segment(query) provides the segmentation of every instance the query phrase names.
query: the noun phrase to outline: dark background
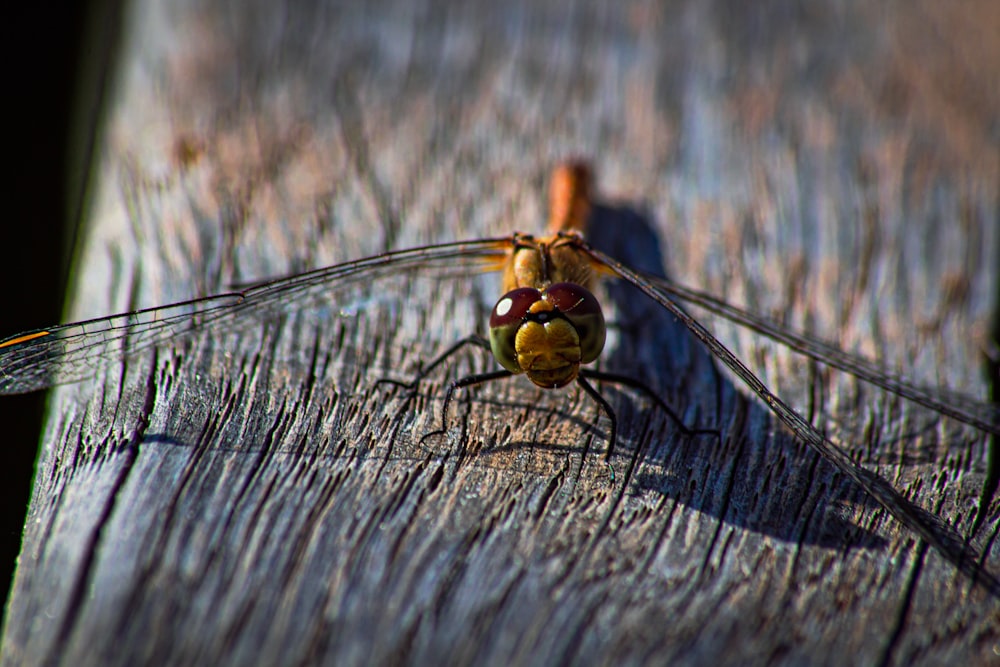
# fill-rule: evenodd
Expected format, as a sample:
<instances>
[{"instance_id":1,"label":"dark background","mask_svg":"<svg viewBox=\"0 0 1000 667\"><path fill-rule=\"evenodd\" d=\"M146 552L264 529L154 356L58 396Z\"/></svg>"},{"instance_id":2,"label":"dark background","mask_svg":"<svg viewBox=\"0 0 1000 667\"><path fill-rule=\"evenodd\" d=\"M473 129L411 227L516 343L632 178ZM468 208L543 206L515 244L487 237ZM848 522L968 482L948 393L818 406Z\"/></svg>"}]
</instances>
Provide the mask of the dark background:
<instances>
[{"instance_id":1,"label":"dark background","mask_svg":"<svg viewBox=\"0 0 1000 667\"><path fill-rule=\"evenodd\" d=\"M8 20L8 34L0 42L0 56L6 68L5 123L4 142L8 173L5 192L4 256L0 266L0 339L31 328L47 326L60 321L67 273L79 223L86 210L87 175L109 80L107 76L120 30L122 1L70 2L56 10L45 4L20 7ZM0 422L3 434L2 465L4 472L0 519L0 575L4 597L4 615L30 493L45 397L45 393L0 397Z\"/></svg>"}]
</instances>

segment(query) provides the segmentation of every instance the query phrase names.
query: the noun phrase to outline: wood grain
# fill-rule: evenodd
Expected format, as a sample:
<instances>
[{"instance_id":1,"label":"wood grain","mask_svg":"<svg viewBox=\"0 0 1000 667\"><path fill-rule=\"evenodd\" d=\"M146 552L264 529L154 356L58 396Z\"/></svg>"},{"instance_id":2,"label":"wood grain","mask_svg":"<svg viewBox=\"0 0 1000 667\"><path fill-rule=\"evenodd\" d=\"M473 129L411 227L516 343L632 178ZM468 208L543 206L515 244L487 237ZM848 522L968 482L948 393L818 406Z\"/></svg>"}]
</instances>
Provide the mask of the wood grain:
<instances>
[{"instance_id":1,"label":"wood grain","mask_svg":"<svg viewBox=\"0 0 1000 667\"><path fill-rule=\"evenodd\" d=\"M663 313L622 284L606 285L613 339L600 368L638 375L693 425L721 430L723 438L688 437L637 393L608 387L623 437L612 463L620 477L636 455L632 477L610 481L602 462L608 419L579 391L541 392L522 378L467 391L451 411L448 437L421 440L437 423L446 382L495 364L466 352L423 383L414 400L376 380L413 378L423 362L466 334L482 330L497 287L492 276L466 277L455 275L373 280L367 291L311 300L301 308L182 338L55 390L2 644L5 664L453 663L986 664L1000 652L1000 603L894 521L845 477L785 433ZM945 13L933 3L815 3L808 7L733 3L439 4L385 1L356 6L248 3L137 4L134 8L72 312L79 319L223 291L230 286L430 242L542 230L547 172L562 158L585 155L596 165L602 208L594 244L640 268L653 268L904 371L920 382L986 395L979 369L995 286L1000 177L996 136L1000 91L991 76L1000 12L979 1ZM706 322L781 395L864 465L963 533L970 531L984 468L986 438L708 318ZM991 573L1000 573L996 504L973 539Z\"/></svg>"}]
</instances>

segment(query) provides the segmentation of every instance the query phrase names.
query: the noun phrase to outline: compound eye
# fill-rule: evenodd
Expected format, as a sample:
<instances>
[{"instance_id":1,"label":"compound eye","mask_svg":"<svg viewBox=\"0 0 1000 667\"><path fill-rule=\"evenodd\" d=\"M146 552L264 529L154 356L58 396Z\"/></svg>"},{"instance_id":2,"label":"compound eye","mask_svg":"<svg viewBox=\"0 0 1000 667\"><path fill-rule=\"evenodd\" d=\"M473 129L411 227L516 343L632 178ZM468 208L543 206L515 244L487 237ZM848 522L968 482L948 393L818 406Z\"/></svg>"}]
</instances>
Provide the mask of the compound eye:
<instances>
[{"instance_id":1,"label":"compound eye","mask_svg":"<svg viewBox=\"0 0 1000 667\"><path fill-rule=\"evenodd\" d=\"M507 293L497 302L492 311L490 319L490 339L491 349L497 361L506 369L514 373L519 373L523 372L518 363L515 342L517 332L529 312L530 307L542 298L542 294L537 289L524 287L516 289Z\"/></svg>"},{"instance_id":2,"label":"compound eye","mask_svg":"<svg viewBox=\"0 0 1000 667\"><path fill-rule=\"evenodd\" d=\"M526 287L513 290L507 293L497 302L492 311L490 321L490 328L509 325L513 323L520 324L527 315L531 306L542 298L541 292L533 288Z\"/></svg>"},{"instance_id":3,"label":"compound eye","mask_svg":"<svg viewBox=\"0 0 1000 667\"><path fill-rule=\"evenodd\" d=\"M601 307L597 299L592 293L580 285L566 282L553 284L544 291L543 298L557 308L574 326L580 339L581 363L590 363L598 357L603 349L606 338L606 328Z\"/></svg>"}]
</instances>

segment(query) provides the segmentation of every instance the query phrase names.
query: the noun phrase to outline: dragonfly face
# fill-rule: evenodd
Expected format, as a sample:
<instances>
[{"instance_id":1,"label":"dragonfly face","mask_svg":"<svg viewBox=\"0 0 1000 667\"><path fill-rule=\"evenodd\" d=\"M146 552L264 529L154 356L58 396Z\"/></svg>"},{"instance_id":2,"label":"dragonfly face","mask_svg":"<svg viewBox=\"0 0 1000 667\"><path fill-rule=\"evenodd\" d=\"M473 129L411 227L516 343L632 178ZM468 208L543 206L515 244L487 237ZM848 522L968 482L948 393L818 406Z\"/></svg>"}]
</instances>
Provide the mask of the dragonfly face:
<instances>
[{"instance_id":1,"label":"dragonfly face","mask_svg":"<svg viewBox=\"0 0 1000 667\"><path fill-rule=\"evenodd\" d=\"M535 384L544 388L558 388L568 384L577 378L580 365L594 361L603 349L606 337L606 329L600 304L591 292L578 284L564 282L551 285L541 290L530 287L518 288L507 293L494 306L490 320L490 342L493 355L504 368L515 374L524 373Z\"/></svg>"}]
</instances>

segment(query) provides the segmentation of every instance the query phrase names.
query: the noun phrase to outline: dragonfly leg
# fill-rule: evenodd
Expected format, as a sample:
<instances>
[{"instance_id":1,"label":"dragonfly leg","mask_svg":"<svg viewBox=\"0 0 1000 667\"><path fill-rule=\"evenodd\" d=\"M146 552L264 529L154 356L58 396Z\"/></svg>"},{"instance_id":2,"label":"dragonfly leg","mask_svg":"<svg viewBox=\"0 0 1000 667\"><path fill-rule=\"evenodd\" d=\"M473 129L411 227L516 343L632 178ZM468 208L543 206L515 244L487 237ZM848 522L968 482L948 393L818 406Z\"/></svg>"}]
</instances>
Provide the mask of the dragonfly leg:
<instances>
[{"instance_id":1,"label":"dragonfly leg","mask_svg":"<svg viewBox=\"0 0 1000 667\"><path fill-rule=\"evenodd\" d=\"M677 413L655 392L648 386L639 380L628 376L587 369L581 369L581 376L593 380L625 386L642 392L657 404L662 411L670 417L682 434L688 437L702 435L710 435L716 438L721 445L722 436L720 431L716 429L697 429L688 427Z\"/></svg>"},{"instance_id":2,"label":"dragonfly leg","mask_svg":"<svg viewBox=\"0 0 1000 667\"><path fill-rule=\"evenodd\" d=\"M611 422L610 434L604 458L606 464L609 470L610 478L610 482L614 485L615 477L614 469L610 461L616 443L617 435L617 416L613 409L606 399L587 381L582 373L577 378L577 384L600 405L608 416Z\"/></svg>"},{"instance_id":3,"label":"dragonfly leg","mask_svg":"<svg viewBox=\"0 0 1000 667\"><path fill-rule=\"evenodd\" d=\"M375 387L384 384L394 385L405 390L405 399L397 411L394 420L397 425L401 423L401 419L407 412L415 396L420 383L424 379L439 366L465 346L469 345L489 349L489 342L477 335L470 335L458 341L436 357L426 366L421 365L414 379L408 382L387 378L381 378L375 381ZM427 436L421 437L421 444ZM449 392L454 390L449 388Z\"/></svg>"},{"instance_id":4,"label":"dragonfly leg","mask_svg":"<svg viewBox=\"0 0 1000 667\"><path fill-rule=\"evenodd\" d=\"M421 365L415 378L409 382L405 382L388 378L381 378L375 381L376 386L382 384L390 384L411 390L416 388L423 379L439 366L465 346L470 345L490 350L489 342L481 336L473 334L458 341L440 354L426 366Z\"/></svg>"},{"instance_id":5,"label":"dragonfly leg","mask_svg":"<svg viewBox=\"0 0 1000 667\"><path fill-rule=\"evenodd\" d=\"M441 428L428 432L421 437L421 444L429 437L446 433L446 426L448 410L455 391L459 389L509 377L513 375L510 371L503 369L503 370L471 375L454 381L449 386L446 392L442 409L441 420Z\"/></svg>"}]
</instances>

